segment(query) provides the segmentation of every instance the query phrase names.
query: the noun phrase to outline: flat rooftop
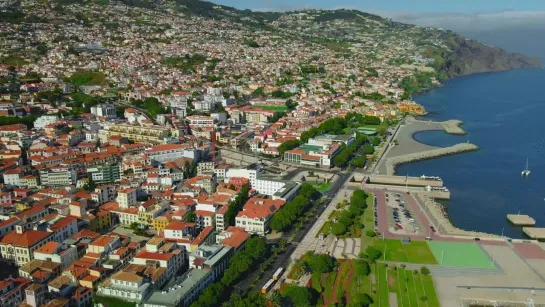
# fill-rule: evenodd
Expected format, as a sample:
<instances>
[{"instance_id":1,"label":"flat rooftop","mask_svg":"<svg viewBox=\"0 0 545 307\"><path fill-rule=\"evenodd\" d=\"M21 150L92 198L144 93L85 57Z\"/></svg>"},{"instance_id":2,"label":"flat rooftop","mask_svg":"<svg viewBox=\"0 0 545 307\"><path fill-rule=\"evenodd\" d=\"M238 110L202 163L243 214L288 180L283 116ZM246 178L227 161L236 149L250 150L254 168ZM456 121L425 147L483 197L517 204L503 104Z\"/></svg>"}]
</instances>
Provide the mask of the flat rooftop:
<instances>
[{"instance_id":1,"label":"flat rooftop","mask_svg":"<svg viewBox=\"0 0 545 307\"><path fill-rule=\"evenodd\" d=\"M511 214L507 214L507 218L512 224L520 226L533 226L537 223L536 222L533 218L528 215Z\"/></svg>"},{"instance_id":2,"label":"flat rooftop","mask_svg":"<svg viewBox=\"0 0 545 307\"><path fill-rule=\"evenodd\" d=\"M201 280L205 278L207 275L212 273L212 270L202 269L191 269L183 275L177 278L174 283L170 285L162 291L154 291L144 304L149 305L161 305L171 307L180 306L183 299L193 288L199 284Z\"/></svg>"},{"instance_id":3,"label":"flat rooftop","mask_svg":"<svg viewBox=\"0 0 545 307\"><path fill-rule=\"evenodd\" d=\"M523 231L526 235L532 239L541 240L545 240L545 228L523 227Z\"/></svg>"},{"instance_id":4,"label":"flat rooftop","mask_svg":"<svg viewBox=\"0 0 545 307\"><path fill-rule=\"evenodd\" d=\"M297 148L301 150L302 150L307 154L311 152L321 153L323 151L323 147L321 146L305 144L302 145Z\"/></svg>"}]
</instances>

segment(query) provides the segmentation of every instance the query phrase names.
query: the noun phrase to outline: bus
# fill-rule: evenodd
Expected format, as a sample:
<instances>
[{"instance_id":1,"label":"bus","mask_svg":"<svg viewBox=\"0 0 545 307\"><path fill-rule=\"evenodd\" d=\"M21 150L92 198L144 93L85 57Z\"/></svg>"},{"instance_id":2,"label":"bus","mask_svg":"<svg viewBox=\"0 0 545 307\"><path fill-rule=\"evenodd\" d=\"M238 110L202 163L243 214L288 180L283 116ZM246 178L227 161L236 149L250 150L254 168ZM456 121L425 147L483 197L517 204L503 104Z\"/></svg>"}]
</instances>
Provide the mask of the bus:
<instances>
[{"instance_id":1,"label":"bus","mask_svg":"<svg viewBox=\"0 0 545 307\"><path fill-rule=\"evenodd\" d=\"M273 285L275 281L272 279L271 279L262 287L261 292L263 294L267 294L269 292Z\"/></svg>"},{"instance_id":2,"label":"bus","mask_svg":"<svg viewBox=\"0 0 545 307\"><path fill-rule=\"evenodd\" d=\"M280 269L279 267L275 273L274 272L273 279L276 281L278 281L284 270L281 266Z\"/></svg>"}]
</instances>

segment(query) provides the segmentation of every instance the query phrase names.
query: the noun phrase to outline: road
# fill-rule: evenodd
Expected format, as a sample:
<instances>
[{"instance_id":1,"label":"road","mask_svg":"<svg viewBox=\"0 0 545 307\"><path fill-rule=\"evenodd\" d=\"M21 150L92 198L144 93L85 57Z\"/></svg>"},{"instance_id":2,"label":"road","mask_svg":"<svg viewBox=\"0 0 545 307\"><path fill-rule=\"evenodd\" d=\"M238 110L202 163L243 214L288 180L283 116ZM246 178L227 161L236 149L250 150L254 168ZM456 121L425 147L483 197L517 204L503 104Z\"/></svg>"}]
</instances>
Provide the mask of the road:
<instances>
[{"instance_id":1,"label":"road","mask_svg":"<svg viewBox=\"0 0 545 307\"><path fill-rule=\"evenodd\" d=\"M256 276L258 276L260 272L259 268L250 274L245 278L235 285L235 290L240 293L246 289L250 290L260 290L267 281L272 278L272 276L276 270L280 267L286 268L294 258L293 254L298 248L300 249L306 239L315 236L315 234L312 235L308 233L313 230L311 229L321 228L323 221L322 217L326 217L326 221L329 215L328 213L324 214L327 208L334 208L332 200L333 196L337 195L341 187L348 181L351 176L350 172L338 173L339 177L335 181L323 195L327 198L326 202L317 207L317 211L315 215L308 220L300 231L296 232L292 229L284 234L283 238L289 238L295 233L294 237L288 241L286 249L256 283L256 286L252 289L247 289L253 282ZM326 247L325 247L323 252L325 253ZM285 275L290 271L286 271Z\"/></svg>"}]
</instances>

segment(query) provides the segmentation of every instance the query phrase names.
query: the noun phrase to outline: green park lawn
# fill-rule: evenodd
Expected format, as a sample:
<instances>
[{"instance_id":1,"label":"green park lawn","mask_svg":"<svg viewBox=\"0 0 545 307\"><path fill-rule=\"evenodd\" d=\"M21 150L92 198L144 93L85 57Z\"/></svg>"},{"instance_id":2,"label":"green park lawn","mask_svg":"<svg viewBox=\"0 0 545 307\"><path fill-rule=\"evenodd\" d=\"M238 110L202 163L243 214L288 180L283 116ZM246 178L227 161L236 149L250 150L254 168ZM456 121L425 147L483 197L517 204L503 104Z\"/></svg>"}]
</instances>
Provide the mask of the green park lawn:
<instances>
[{"instance_id":1,"label":"green park lawn","mask_svg":"<svg viewBox=\"0 0 545 307\"><path fill-rule=\"evenodd\" d=\"M288 109L286 106L282 106L266 105L255 105L253 106L258 107L265 110L271 110L275 111L284 112L288 111Z\"/></svg>"},{"instance_id":2,"label":"green park lawn","mask_svg":"<svg viewBox=\"0 0 545 307\"><path fill-rule=\"evenodd\" d=\"M320 192L326 192L330 185L330 183L313 183L312 186L318 190Z\"/></svg>"},{"instance_id":3,"label":"green park lawn","mask_svg":"<svg viewBox=\"0 0 545 307\"><path fill-rule=\"evenodd\" d=\"M115 298L100 296L95 296L94 295L93 300L95 304L100 303L105 307L133 307L137 305L134 303L123 301Z\"/></svg>"},{"instance_id":4,"label":"green park lawn","mask_svg":"<svg viewBox=\"0 0 545 307\"><path fill-rule=\"evenodd\" d=\"M431 276L425 276L417 272L400 268L395 269L392 267L388 267L384 264L376 264L375 276L377 283L377 292L375 306L389 306L389 293L395 293L397 297L397 306L410 307L440 307Z\"/></svg>"},{"instance_id":5,"label":"green park lawn","mask_svg":"<svg viewBox=\"0 0 545 307\"><path fill-rule=\"evenodd\" d=\"M492 261L476 243L470 242L451 242L431 241L427 243L440 265L458 267L481 268L493 268L495 267Z\"/></svg>"},{"instance_id":6,"label":"green park lawn","mask_svg":"<svg viewBox=\"0 0 545 307\"><path fill-rule=\"evenodd\" d=\"M426 242L413 241L408 244L403 244L401 240L391 239L382 240L382 238L378 237L374 239L373 246L383 253L383 255L380 260L396 262L406 262L424 264L437 264L437 261Z\"/></svg>"}]
</instances>

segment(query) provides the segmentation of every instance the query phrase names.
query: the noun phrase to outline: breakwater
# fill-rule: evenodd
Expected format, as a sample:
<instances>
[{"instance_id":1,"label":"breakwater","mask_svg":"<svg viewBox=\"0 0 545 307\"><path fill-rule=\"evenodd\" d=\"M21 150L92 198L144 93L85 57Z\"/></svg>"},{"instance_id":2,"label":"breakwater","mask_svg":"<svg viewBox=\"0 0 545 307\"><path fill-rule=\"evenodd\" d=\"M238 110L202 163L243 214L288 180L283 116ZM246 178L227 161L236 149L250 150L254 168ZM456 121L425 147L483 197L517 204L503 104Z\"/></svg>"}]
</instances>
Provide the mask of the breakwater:
<instances>
[{"instance_id":1,"label":"breakwater","mask_svg":"<svg viewBox=\"0 0 545 307\"><path fill-rule=\"evenodd\" d=\"M449 120L442 122L442 124L446 133L450 134L461 135L465 135L468 133L459 126L463 124L463 122L459 120Z\"/></svg>"},{"instance_id":2,"label":"breakwater","mask_svg":"<svg viewBox=\"0 0 545 307\"><path fill-rule=\"evenodd\" d=\"M403 164L423 160L444 156L462 153L464 152L475 151L479 149L477 145L469 143L461 143L449 147L441 148L420 152L387 158L385 164L386 162L386 174L391 176L395 175L395 170L397 166Z\"/></svg>"}]
</instances>

